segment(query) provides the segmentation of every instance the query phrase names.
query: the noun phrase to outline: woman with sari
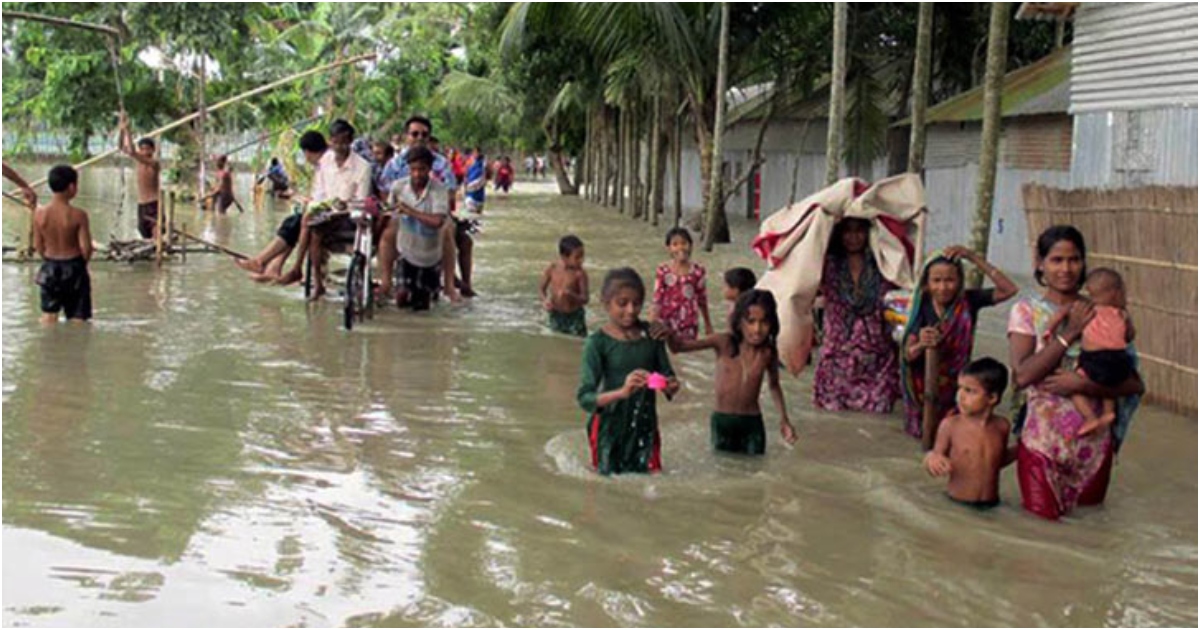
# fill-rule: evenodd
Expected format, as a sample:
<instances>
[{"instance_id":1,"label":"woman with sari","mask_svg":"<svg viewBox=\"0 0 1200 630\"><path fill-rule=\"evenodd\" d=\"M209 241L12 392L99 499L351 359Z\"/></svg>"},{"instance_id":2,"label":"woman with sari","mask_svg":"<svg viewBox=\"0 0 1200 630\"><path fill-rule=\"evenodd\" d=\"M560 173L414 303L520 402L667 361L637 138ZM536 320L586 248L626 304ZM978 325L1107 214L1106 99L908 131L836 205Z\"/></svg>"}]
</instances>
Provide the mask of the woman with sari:
<instances>
[{"instance_id":1,"label":"woman with sari","mask_svg":"<svg viewBox=\"0 0 1200 630\"><path fill-rule=\"evenodd\" d=\"M870 221L846 217L834 227L821 278L820 292L825 302L822 324L823 339L814 378L814 403L817 408L832 411L849 410L888 414L899 396L898 369L898 351L883 317L883 296L895 287L881 274L869 245Z\"/></svg>"},{"instance_id":2,"label":"woman with sari","mask_svg":"<svg viewBox=\"0 0 1200 630\"><path fill-rule=\"evenodd\" d=\"M992 266L976 252L960 245L956 245L931 253L922 269L903 334L904 354L901 364L901 382L904 389L906 433L917 438L922 437L922 416L926 388L925 377L925 357L927 349L937 349L938 360L936 416L939 421L956 408L957 377L969 362L972 352L975 327L979 310L1005 301L1017 294L1018 288L1003 272ZM962 259L968 260L982 271L996 286L992 289L966 289Z\"/></svg>"},{"instance_id":3,"label":"woman with sari","mask_svg":"<svg viewBox=\"0 0 1200 630\"><path fill-rule=\"evenodd\" d=\"M1094 313L1094 306L1080 293L1086 273L1086 248L1082 234L1074 227L1061 225L1049 228L1038 237L1035 278L1046 289L1042 295L1019 300L1011 310L1008 326L1010 360L1016 386L1024 391L1026 401L1023 424L1017 447L1017 474L1025 510L1054 521L1077 505L1103 504L1109 483L1115 443L1113 430L1079 434L1085 420L1072 403L1070 396L1080 392L1098 403L1101 398L1121 398L1143 394L1144 386L1136 374L1116 387L1103 387L1074 372L1083 330ZM1056 312L1066 309L1066 319L1057 329L1050 326ZM1130 405L1120 404L1122 415L1133 413ZM1127 426L1127 417L1118 419L1118 426Z\"/></svg>"}]
</instances>

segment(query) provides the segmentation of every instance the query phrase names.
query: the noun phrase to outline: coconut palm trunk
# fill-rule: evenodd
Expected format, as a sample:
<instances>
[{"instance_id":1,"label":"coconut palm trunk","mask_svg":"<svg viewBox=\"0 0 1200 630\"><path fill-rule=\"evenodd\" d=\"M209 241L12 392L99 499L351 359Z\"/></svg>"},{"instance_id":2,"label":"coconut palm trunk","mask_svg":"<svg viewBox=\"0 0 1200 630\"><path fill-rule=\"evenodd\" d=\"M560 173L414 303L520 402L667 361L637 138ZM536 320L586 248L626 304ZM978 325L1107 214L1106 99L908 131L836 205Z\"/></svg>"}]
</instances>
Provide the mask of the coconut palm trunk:
<instances>
[{"instance_id":1,"label":"coconut palm trunk","mask_svg":"<svg viewBox=\"0 0 1200 630\"><path fill-rule=\"evenodd\" d=\"M972 249L986 257L988 249L993 206L998 154L1001 131L1001 97L1007 49L1008 24L1010 17L1010 8L1008 3L997 2L992 4L989 28L985 80L983 122L979 168L976 192L977 205L973 223L971 245ZM968 285L977 289L982 282L982 274L977 267L972 267Z\"/></svg>"},{"instance_id":2,"label":"coconut palm trunk","mask_svg":"<svg viewBox=\"0 0 1200 630\"><path fill-rule=\"evenodd\" d=\"M716 88L713 98L715 102L715 109L710 158L711 163L708 205L706 209L706 225L704 243L704 251L712 251L715 242L728 243L730 239L728 223L725 214L721 184L722 173L723 140L725 124L725 96L729 62L729 32L730 10L728 2L722 2Z\"/></svg>"},{"instance_id":3,"label":"coconut palm trunk","mask_svg":"<svg viewBox=\"0 0 1200 630\"><path fill-rule=\"evenodd\" d=\"M206 130L207 117L206 98L206 55L201 54L199 61L199 78L198 107L199 115L197 122L198 163L196 199L203 209L203 198L206 188L206 159L207 153Z\"/></svg>"},{"instance_id":4,"label":"coconut palm trunk","mask_svg":"<svg viewBox=\"0 0 1200 630\"><path fill-rule=\"evenodd\" d=\"M673 185L672 198L674 214L673 226L678 228L682 219L682 150L684 121L682 113L677 113L673 122L672 142L673 176Z\"/></svg>"},{"instance_id":5,"label":"coconut palm trunk","mask_svg":"<svg viewBox=\"0 0 1200 630\"><path fill-rule=\"evenodd\" d=\"M918 26L914 64L911 115L911 130L907 168L909 172L923 175L926 139L926 115L930 84L933 12L933 4L929 2L922 2L919 7Z\"/></svg>"},{"instance_id":6,"label":"coconut palm trunk","mask_svg":"<svg viewBox=\"0 0 1200 630\"><path fill-rule=\"evenodd\" d=\"M838 1L834 6L833 43L830 99L826 156L826 166L825 183L829 185L837 181L843 152L843 142L846 101L845 96L846 69L847 13L847 3Z\"/></svg>"}]
</instances>

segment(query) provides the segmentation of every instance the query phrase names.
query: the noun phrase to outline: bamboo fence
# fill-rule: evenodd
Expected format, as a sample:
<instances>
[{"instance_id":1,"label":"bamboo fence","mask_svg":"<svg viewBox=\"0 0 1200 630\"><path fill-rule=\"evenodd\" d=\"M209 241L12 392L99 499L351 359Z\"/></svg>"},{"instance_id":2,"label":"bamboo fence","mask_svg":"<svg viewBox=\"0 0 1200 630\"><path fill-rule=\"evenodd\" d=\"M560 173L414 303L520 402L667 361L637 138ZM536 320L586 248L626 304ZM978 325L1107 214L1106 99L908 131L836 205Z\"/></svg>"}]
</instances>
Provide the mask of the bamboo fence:
<instances>
[{"instance_id":1,"label":"bamboo fence","mask_svg":"<svg viewBox=\"0 0 1200 630\"><path fill-rule=\"evenodd\" d=\"M1147 389L1146 399L1177 412L1197 413L1197 195L1196 187L1145 187L1114 190L1061 190L1030 183L1022 188L1032 252L1036 261L1036 238L1044 229L1057 224L1075 225L1086 239L1088 268L1109 267L1119 272L1125 280L1128 306L1137 334L1136 342L1140 359L1140 372Z\"/></svg>"}]
</instances>

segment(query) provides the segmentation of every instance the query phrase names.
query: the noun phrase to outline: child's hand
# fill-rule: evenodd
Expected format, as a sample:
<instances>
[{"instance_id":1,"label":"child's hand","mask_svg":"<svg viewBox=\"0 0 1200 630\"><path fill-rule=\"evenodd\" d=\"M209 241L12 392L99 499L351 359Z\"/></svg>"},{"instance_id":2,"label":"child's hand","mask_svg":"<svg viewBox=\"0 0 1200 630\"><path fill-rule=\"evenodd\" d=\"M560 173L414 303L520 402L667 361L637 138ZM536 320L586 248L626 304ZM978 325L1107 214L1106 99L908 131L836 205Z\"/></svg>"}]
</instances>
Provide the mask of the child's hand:
<instances>
[{"instance_id":1,"label":"child's hand","mask_svg":"<svg viewBox=\"0 0 1200 630\"><path fill-rule=\"evenodd\" d=\"M637 391L646 387L647 381L649 374L645 369L636 369L628 375L623 386L624 396L628 397Z\"/></svg>"},{"instance_id":2,"label":"child's hand","mask_svg":"<svg viewBox=\"0 0 1200 630\"><path fill-rule=\"evenodd\" d=\"M936 348L940 343L942 335L941 331L936 327L926 327L919 330L919 341L922 346L926 348Z\"/></svg>"},{"instance_id":3,"label":"child's hand","mask_svg":"<svg viewBox=\"0 0 1200 630\"><path fill-rule=\"evenodd\" d=\"M706 336L711 336L713 333L713 329L710 321L705 321L704 327Z\"/></svg>"},{"instance_id":4,"label":"child's hand","mask_svg":"<svg viewBox=\"0 0 1200 630\"><path fill-rule=\"evenodd\" d=\"M663 340L668 338L674 333L671 329L660 321L651 321L649 325L648 333L652 340Z\"/></svg>"},{"instance_id":5,"label":"child's hand","mask_svg":"<svg viewBox=\"0 0 1200 630\"><path fill-rule=\"evenodd\" d=\"M944 476L950 474L952 469L950 460L941 454L932 451L926 454L924 461L924 467L931 476Z\"/></svg>"},{"instance_id":6,"label":"child's hand","mask_svg":"<svg viewBox=\"0 0 1200 630\"><path fill-rule=\"evenodd\" d=\"M780 427L781 435L784 441L789 445L793 444L797 441L798 437L792 424L785 418L781 420Z\"/></svg>"},{"instance_id":7,"label":"child's hand","mask_svg":"<svg viewBox=\"0 0 1200 630\"><path fill-rule=\"evenodd\" d=\"M549 311L553 311L553 306L552 302L549 298L545 298L542 303L544 310Z\"/></svg>"}]
</instances>

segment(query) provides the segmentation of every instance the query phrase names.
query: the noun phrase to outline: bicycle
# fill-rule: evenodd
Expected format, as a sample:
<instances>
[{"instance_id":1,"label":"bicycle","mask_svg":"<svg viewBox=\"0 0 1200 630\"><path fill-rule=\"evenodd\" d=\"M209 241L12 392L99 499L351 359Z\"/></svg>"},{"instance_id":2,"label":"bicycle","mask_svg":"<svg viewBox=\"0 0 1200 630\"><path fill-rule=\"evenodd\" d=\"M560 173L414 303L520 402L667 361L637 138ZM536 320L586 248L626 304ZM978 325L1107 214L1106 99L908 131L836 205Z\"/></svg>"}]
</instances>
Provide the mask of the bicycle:
<instances>
[{"instance_id":1,"label":"bicycle","mask_svg":"<svg viewBox=\"0 0 1200 630\"><path fill-rule=\"evenodd\" d=\"M348 250L342 249L335 253L348 253L351 257L350 265L347 270L344 289L345 303L343 314L343 325L347 331L352 330L355 321L360 323L373 317L374 309L373 273L371 267L371 260L374 255L373 244L373 230L374 222L379 213L378 204L372 197L348 207L343 201L337 204L338 209L322 218L318 223L325 223L339 215L348 216L356 228ZM310 296L313 262L311 258L307 263L305 278L305 297ZM334 247L329 250L334 254Z\"/></svg>"}]
</instances>

